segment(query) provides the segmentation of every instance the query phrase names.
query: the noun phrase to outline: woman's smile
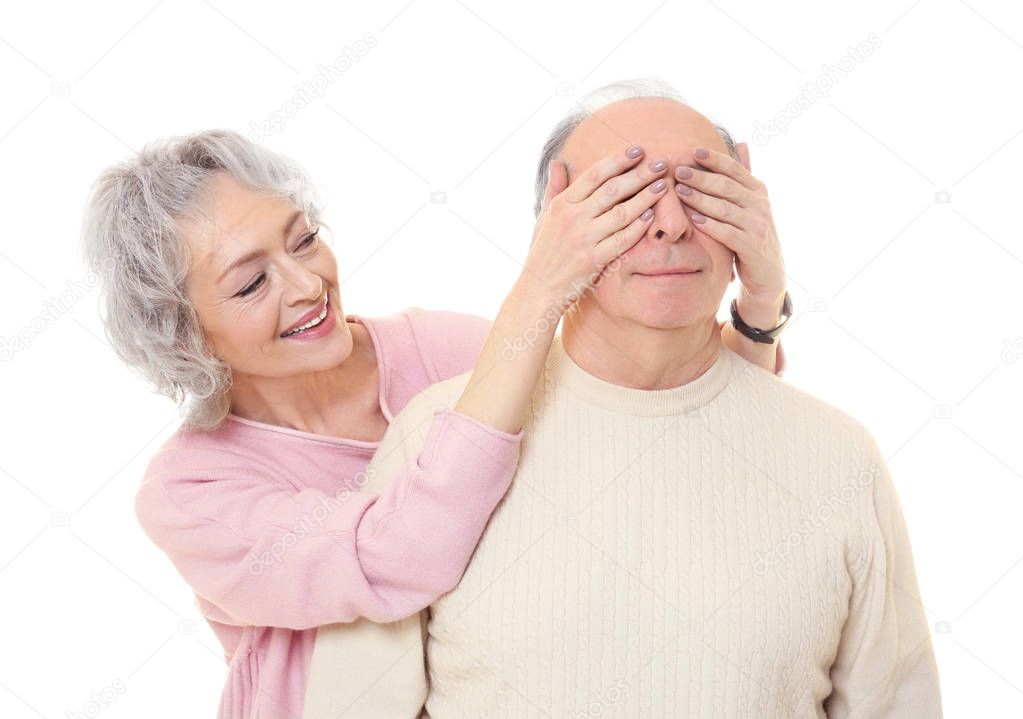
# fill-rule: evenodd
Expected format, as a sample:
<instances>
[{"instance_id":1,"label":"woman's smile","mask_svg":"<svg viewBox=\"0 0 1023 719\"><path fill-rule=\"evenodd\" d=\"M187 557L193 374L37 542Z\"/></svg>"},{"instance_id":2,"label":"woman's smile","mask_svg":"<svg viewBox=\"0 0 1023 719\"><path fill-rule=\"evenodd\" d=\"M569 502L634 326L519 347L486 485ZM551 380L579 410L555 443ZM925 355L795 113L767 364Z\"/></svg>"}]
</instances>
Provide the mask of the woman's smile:
<instances>
[{"instance_id":1,"label":"woman's smile","mask_svg":"<svg viewBox=\"0 0 1023 719\"><path fill-rule=\"evenodd\" d=\"M320 338L330 333L336 327L336 313L331 311L329 290L325 296L323 308L320 313L304 323L295 326L280 335L282 339L301 340L311 340Z\"/></svg>"}]
</instances>

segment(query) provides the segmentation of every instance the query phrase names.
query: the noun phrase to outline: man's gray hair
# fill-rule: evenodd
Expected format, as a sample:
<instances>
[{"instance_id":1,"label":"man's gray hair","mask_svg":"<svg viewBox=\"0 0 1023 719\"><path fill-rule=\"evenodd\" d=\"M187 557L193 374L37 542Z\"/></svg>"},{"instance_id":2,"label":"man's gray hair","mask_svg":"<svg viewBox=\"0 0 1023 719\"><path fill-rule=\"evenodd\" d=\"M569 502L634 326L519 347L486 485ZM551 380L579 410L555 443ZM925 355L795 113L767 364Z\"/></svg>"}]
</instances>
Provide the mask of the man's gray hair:
<instances>
[{"instance_id":1,"label":"man's gray hair","mask_svg":"<svg viewBox=\"0 0 1023 719\"><path fill-rule=\"evenodd\" d=\"M621 100L637 98L666 98L684 105L689 106L682 96L669 84L657 78L642 78L608 84L590 92L577 101L577 107L556 125L543 147L536 172L534 215L539 216L549 180L550 163L559 158L570 135L585 119L601 108ZM722 125L714 124L723 139L729 154L737 160L735 143L730 133Z\"/></svg>"},{"instance_id":2,"label":"man's gray hair","mask_svg":"<svg viewBox=\"0 0 1023 719\"><path fill-rule=\"evenodd\" d=\"M308 174L295 162L254 143L233 130L213 129L148 143L139 154L106 168L92 184L82 223L83 252L87 266L101 278L100 312L108 339L120 358L151 382L155 390L182 405L188 402L185 423L201 429L215 429L231 410L227 396L232 380L230 367L213 354L185 288L191 261L189 246L177 222L182 219L204 220L210 182L218 172L226 172L242 184L269 197L288 198L316 225L322 225L319 198Z\"/></svg>"}]
</instances>

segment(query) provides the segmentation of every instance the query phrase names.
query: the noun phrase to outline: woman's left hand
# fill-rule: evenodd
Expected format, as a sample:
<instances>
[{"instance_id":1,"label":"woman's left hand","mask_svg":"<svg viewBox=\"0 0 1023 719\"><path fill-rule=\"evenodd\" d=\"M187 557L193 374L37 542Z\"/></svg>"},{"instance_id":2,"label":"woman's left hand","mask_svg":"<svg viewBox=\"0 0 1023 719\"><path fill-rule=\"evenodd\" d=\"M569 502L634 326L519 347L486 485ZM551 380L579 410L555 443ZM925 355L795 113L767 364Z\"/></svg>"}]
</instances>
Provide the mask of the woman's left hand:
<instances>
[{"instance_id":1,"label":"woman's left hand","mask_svg":"<svg viewBox=\"0 0 1023 719\"><path fill-rule=\"evenodd\" d=\"M780 316L786 288L786 277L780 244L773 221L766 185L751 174L748 145L740 143L736 145L739 161L724 153L697 147L693 158L704 169L679 167L675 171L675 190L682 201L697 212L690 217L703 233L731 249L736 255L736 266L741 284L741 293L737 300L737 308L744 321L751 326L766 329L774 327Z\"/></svg>"}]
</instances>

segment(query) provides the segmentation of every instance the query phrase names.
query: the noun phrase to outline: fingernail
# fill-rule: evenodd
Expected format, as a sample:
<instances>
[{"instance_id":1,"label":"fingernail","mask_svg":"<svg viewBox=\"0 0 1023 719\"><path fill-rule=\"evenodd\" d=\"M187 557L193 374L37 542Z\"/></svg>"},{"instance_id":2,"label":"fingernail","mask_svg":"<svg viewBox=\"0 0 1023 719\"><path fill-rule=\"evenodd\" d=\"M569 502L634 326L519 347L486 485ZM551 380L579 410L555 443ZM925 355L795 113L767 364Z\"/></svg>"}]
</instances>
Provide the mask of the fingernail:
<instances>
[{"instance_id":1,"label":"fingernail","mask_svg":"<svg viewBox=\"0 0 1023 719\"><path fill-rule=\"evenodd\" d=\"M692 194L693 190L687 186L682 184L677 184L676 187L677 192L682 195L688 196Z\"/></svg>"},{"instance_id":2,"label":"fingernail","mask_svg":"<svg viewBox=\"0 0 1023 719\"><path fill-rule=\"evenodd\" d=\"M640 216L640 220L644 221L648 221L654 216L654 212L651 208L647 208Z\"/></svg>"},{"instance_id":3,"label":"fingernail","mask_svg":"<svg viewBox=\"0 0 1023 719\"><path fill-rule=\"evenodd\" d=\"M666 181L662 179L654 183L651 187L651 191L655 193L659 193L665 190L666 186Z\"/></svg>"},{"instance_id":4,"label":"fingernail","mask_svg":"<svg viewBox=\"0 0 1023 719\"><path fill-rule=\"evenodd\" d=\"M627 156L634 159L639 157L644 153L641 147L634 145L628 148L626 152Z\"/></svg>"},{"instance_id":5,"label":"fingernail","mask_svg":"<svg viewBox=\"0 0 1023 719\"><path fill-rule=\"evenodd\" d=\"M661 160L662 161L657 161L649 165L651 171L656 172L660 172L665 169L666 165L665 161Z\"/></svg>"},{"instance_id":6,"label":"fingernail","mask_svg":"<svg viewBox=\"0 0 1023 719\"><path fill-rule=\"evenodd\" d=\"M706 217L699 213L694 213L692 216L692 221L697 224L702 224L706 221Z\"/></svg>"},{"instance_id":7,"label":"fingernail","mask_svg":"<svg viewBox=\"0 0 1023 719\"><path fill-rule=\"evenodd\" d=\"M679 179L690 179L693 175L693 170L688 167L680 167L676 169L676 177Z\"/></svg>"},{"instance_id":8,"label":"fingernail","mask_svg":"<svg viewBox=\"0 0 1023 719\"><path fill-rule=\"evenodd\" d=\"M709 153L706 149L702 148L697 148L695 151L695 156L700 159L705 159L709 157Z\"/></svg>"}]
</instances>

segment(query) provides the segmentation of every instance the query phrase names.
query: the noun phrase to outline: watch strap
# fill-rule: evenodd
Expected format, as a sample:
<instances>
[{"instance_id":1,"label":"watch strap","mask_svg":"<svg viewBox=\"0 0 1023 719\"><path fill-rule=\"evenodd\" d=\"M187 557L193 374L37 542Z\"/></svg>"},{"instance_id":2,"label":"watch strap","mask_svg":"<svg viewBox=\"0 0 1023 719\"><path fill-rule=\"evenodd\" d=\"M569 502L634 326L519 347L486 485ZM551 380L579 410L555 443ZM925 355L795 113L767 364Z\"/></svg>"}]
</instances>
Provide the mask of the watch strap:
<instances>
[{"instance_id":1,"label":"watch strap","mask_svg":"<svg viewBox=\"0 0 1023 719\"><path fill-rule=\"evenodd\" d=\"M787 324L792 314L792 302L788 291L785 292L782 310L782 322L775 327L765 330L752 327L743 321L738 313L736 299L731 302L730 309L733 326L742 334L752 340L771 345Z\"/></svg>"}]
</instances>

